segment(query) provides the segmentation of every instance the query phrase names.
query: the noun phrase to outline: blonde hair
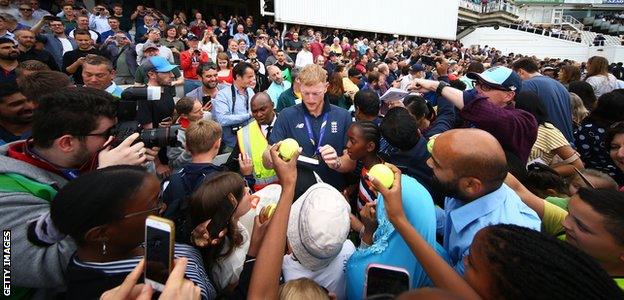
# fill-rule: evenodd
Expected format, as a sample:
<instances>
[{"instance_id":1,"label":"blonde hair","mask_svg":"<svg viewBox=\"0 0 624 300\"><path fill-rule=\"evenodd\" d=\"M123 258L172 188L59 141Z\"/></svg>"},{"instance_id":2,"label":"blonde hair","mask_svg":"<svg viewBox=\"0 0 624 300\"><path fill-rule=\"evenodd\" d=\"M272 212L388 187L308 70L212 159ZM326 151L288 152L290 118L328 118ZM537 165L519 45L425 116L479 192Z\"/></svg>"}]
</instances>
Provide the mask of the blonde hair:
<instances>
[{"instance_id":1,"label":"blonde hair","mask_svg":"<svg viewBox=\"0 0 624 300\"><path fill-rule=\"evenodd\" d=\"M191 154L207 153L214 148L215 144L221 137L222 131L221 126L217 122L210 120L199 120L199 121L191 123L186 130L186 147Z\"/></svg>"},{"instance_id":2,"label":"blonde hair","mask_svg":"<svg viewBox=\"0 0 624 300\"><path fill-rule=\"evenodd\" d=\"M315 282L313 280L306 278L300 278L298 279L289 281L280 286L278 297L281 300L329 300L330 298L327 292Z\"/></svg>"},{"instance_id":3,"label":"blonde hair","mask_svg":"<svg viewBox=\"0 0 624 300\"><path fill-rule=\"evenodd\" d=\"M570 93L570 99L572 115L572 121L577 125L581 124L581 123L589 114L589 112L585 106L582 100L578 95L574 93Z\"/></svg>"},{"instance_id":4,"label":"blonde hair","mask_svg":"<svg viewBox=\"0 0 624 300\"><path fill-rule=\"evenodd\" d=\"M319 83L327 83L327 73L321 66L314 64L309 64L302 69L299 73L298 79L302 85L309 86L315 85Z\"/></svg>"}]
</instances>

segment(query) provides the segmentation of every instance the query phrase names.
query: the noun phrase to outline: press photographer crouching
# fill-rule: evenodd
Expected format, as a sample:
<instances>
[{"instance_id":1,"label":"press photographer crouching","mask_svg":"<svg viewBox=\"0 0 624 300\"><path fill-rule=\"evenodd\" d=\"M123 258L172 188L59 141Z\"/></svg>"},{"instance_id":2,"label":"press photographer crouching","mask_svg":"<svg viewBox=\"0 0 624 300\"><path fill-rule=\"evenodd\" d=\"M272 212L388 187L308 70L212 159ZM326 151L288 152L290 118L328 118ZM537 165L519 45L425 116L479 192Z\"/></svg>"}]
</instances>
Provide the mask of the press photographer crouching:
<instances>
[{"instance_id":1,"label":"press photographer crouching","mask_svg":"<svg viewBox=\"0 0 624 300\"><path fill-rule=\"evenodd\" d=\"M58 232L50 219L50 203L59 189L82 174L101 168L114 165L141 165L154 158L156 151L145 148L143 142L133 143L140 136L137 132L125 138L116 148L109 145L113 141L112 132L116 125L117 108L114 97L103 91L89 88L65 88L42 97L35 112L31 140L13 142L0 148L0 223L12 233L12 264L19 267L12 269L13 294L35 292L43 298L52 298L51 289L62 287L65 282L65 271L70 258L76 247L73 240Z\"/></svg>"}]
</instances>

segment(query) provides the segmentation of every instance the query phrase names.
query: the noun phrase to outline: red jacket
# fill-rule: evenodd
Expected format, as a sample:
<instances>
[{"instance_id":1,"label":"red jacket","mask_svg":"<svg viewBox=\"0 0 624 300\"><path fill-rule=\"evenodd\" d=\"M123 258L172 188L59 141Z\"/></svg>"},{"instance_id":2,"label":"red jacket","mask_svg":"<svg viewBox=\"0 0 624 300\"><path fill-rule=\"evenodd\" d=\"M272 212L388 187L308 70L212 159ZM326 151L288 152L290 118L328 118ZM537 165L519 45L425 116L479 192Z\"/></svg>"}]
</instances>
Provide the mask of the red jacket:
<instances>
[{"instance_id":1,"label":"red jacket","mask_svg":"<svg viewBox=\"0 0 624 300\"><path fill-rule=\"evenodd\" d=\"M192 59L194 54L189 50L180 53L180 66L183 72L184 79L189 79L198 80L198 77L196 71L198 65L210 61L207 53L203 51L199 50L201 54L200 54L198 62L193 63Z\"/></svg>"}]
</instances>

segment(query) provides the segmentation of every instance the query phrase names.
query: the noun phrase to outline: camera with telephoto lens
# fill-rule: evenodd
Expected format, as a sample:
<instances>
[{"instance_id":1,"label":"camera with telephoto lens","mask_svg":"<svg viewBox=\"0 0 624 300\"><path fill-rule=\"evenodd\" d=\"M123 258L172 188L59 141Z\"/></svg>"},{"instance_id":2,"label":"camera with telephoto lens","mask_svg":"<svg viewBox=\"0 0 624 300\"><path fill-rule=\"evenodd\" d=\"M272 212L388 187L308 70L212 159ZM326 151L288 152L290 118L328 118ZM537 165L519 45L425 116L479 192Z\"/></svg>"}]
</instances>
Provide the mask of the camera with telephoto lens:
<instances>
[{"instance_id":1,"label":"camera with telephoto lens","mask_svg":"<svg viewBox=\"0 0 624 300\"><path fill-rule=\"evenodd\" d=\"M168 127L151 129L143 129L141 125L136 120L137 111L139 102L146 101L158 101L158 99L149 99L154 97L148 94L148 88L144 87L133 87L125 89L122 93L121 98L118 104L117 116L118 122L111 134L115 137L111 145L115 148L128 137L133 134L139 132L139 137L133 143L143 142L146 148L171 146L172 147L178 146L177 133L177 128Z\"/></svg>"}]
</instances>

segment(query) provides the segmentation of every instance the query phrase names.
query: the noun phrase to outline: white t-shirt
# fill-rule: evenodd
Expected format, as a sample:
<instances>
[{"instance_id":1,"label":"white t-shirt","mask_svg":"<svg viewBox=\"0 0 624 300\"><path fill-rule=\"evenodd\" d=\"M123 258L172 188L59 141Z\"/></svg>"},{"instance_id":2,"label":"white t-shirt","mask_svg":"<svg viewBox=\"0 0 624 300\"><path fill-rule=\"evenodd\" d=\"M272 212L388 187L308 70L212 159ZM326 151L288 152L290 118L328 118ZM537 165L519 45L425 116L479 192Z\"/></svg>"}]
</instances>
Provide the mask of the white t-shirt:
<instances>
[{"instance_id":1,"label":"white t-shirt","mask_svg":"<svg viewBox=\"0 0 624 300\"><path fill-rule=\"evenodd\" d=\"M346 299L346 265L348 260L355 250L356 250L354 245L350 240L346 240L343 245L341 251L333 261L325 268L315 271L311 271L303 266L290 255L285 255L283 261L282 270L285 282L305 277L315 281L317 283L336 295L338 299Z\"/></svg>"},{"instance_id":2,"label":"white t-shirt","mask_svg":"<svg viewBox=\"0 0 624 300\"><path fill-rule=\"evenodd\" d=\"M72 45L68 38L58 38L62 45L63 49L63 54L65 54L67 52L74 50Z\"/></svg>"},{"instance_id":3,"label":"white t-shirt","mask_svg":"<svg viewBox=\"0 0 624 300\"><path fill-rule=\"evenodd\" d=\"M410 73L409 75L403 77L400 83L400 89L403 90L407 91L408 86L409 86L413 79L413 77Z\"/></svg>"},{"instance_id":4,"label":"white t-shirt","mask_svg":"<svg viewBox=\"0 0 624 300\"><path fill-rule=\"evenodd\" d=\"M247 229L239 221L237 224L239 232L240 232L243 238L243 243L238 247L234 249L232 253L228 256L218 260L216 264L211 267L211 275L214 281L215 280L214 284L219 286L220 290L226 288L229 284L238 282L241 271L242 272L245 260L250 244L250 238ZM223 253L227 252L228 247L224 247ZM229 241L226 240L226 242L229 248Z\"/></svg>"}]
</instances>

